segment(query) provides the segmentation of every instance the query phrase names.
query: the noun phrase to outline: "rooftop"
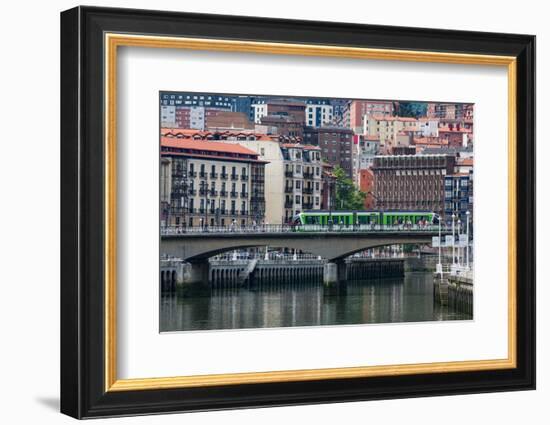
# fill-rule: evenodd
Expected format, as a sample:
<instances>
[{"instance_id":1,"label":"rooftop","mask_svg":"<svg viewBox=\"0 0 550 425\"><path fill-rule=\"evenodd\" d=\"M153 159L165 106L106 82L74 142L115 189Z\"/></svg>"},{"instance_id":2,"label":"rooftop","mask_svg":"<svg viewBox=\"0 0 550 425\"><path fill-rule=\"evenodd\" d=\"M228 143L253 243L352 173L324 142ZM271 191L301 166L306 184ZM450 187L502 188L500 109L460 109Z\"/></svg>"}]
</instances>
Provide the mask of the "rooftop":
<instances>
[{"instance_id":1,"label":"rooftop","mask_svg":"<svg viewBox=\"0 0 550 425\"><path fill-rule=\"evenodd\" d=\"M310 150L320 150L321 148L317 146L311 145L305 145L297 143L282 143L281 146L285 148L294 148Z\"/></svg>"},{"instance_id":2,"label":"rooftop","mask_svg":"<svg viewBox=\"0 0 550 425\"><path fill-rule=\"evenodd\" d=\"M172 148L193 151L215 152L220 153L253 156L255 159L258 155L258 153L238 144L213 141L188 139L182 139L167 137L161 137L161 147L166 148Z\"/></svg>"},{"instance_id":3,"label":"rooftop","mask_svg":"<svg viewBox=\"0 0 550 425\"><path fill-rule=\"evenodd\" d=\"M172 139L193 140L210 140L215 139L222 140L230 138L242 138L246 140L259 140L272 141L273 139L268 135L261 133L257 133L249 130L239 131L238 129L232 130L211 131L192 129L168 128L161 128L161 136Z\"/></svg>"},{"instance_id":4,"label":"rooftop","mask_svg":"<svg viewBox=\"0 0 550 425\"><path fill-rule=\"evenodd\" d=\"M388 116L386 116L374 115L370 118L379 121L393 121L412 122L416 122L417 120L416 118L408 117Z\"/></svg>"},{"instance_id":5,"label":"rooftop","mask_svg":"<svg viewBox=\"0 0 550 425\"><path fill-rule=\"evenodd\" d=\"M463 166L473 166L473 158L458 158L457 161L458 165Z\"/></svg>"}]
</instances>

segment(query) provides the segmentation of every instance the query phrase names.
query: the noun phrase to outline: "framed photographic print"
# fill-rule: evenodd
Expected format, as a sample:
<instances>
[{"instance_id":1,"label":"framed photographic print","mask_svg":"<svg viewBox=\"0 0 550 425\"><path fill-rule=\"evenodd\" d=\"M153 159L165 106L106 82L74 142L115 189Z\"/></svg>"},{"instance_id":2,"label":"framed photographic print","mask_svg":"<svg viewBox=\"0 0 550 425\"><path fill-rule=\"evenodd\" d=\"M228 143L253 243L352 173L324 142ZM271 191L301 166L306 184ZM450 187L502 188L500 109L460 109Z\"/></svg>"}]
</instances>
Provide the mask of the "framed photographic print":
<instances>
[{"instance_id":1,"label":"framed photographic print","mask_svg":"<svg viewBox=\"0 0 550 425\"><path fill-rule=\"evenodd\" d=\"M79 7L61 13L61 161L62 165L61 412L81 418L531 389L535 388L535 36L119 9Z\"/></svg>"}]
</instances>

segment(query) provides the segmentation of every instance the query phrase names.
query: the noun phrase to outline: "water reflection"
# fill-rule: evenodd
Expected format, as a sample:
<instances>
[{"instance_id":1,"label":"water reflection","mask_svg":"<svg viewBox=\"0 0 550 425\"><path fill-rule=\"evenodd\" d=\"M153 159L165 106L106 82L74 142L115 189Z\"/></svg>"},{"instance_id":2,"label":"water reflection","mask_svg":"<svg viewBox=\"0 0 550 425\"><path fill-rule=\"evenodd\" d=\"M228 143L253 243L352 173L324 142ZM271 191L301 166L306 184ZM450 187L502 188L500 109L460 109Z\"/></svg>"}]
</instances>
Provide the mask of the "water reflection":
<instances>
[{"instance_id":1,"label":"water reflection","mask_svg":"<svg viewBox=\"0 0 550 425\"><path fill-rule=\"evenodd\" d=\"M321 283L304 283L264 285L248 288L213 289L208 296L188 296L168 295L161 298L160 331L178 331L281 327L327 325L454 320L472 319L471 315L452 311L433 303L433 284L432 273L408 273L404 278L347 282L337 291L327 291Z\"/></svg>"}]
</instances>

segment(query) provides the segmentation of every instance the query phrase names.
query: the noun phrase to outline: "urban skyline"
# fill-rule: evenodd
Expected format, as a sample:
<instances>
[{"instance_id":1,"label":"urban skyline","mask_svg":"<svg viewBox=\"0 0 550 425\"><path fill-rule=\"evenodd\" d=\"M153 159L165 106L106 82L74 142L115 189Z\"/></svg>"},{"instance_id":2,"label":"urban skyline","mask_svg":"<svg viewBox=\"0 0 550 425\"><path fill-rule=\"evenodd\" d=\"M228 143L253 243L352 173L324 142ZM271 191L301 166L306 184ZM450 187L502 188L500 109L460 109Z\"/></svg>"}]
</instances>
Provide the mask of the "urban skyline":
<instances>
[{"instance_id":1,"label":"urban skyline","mask_svg":"<svg viewBox=\"0 0 550 425\"><path fill-rule=\"evenodd\" d=\"M173 194L166 193L167 184L161 186L162 209L166 225L194 226L263 223L278 224L287 223L303 210L323 210L345 206L355 209L396 209L433 210L445 218L455 213L465 220L466 211L472 212L473 178L473 105L461 103L404 102L396 100L337 99L312 97L291 97L184 92L160 92L160 101L162 176L167 176L165 169L174 156L171 152L180 144L179 162L193 151L183 140L194 140L194 148L200 148L200 141L209 143L208 158L196 166L207 169L210 177L217 175L216 170L237 170L244 160L227 151L227 145L233 144L249 150L248 165L241 169L241 175L248 176L253 172L254 178L232 182L182 179L174 174L174 182L180 182ZM336 182L335 169L350 179L356 191L349 199L341 200L335 190ZM220 163L220 153L212 150L213 146L222 146L235 161ZM418 159L383 160L382 156L413 156ZM189 213L189 220L180 213L186 209ZM361 206L352 199L362 198ZM187 161L192 168L195 161Z\"/></svg>"},{"instance_id":2,"label":"urban skyline","mask_svg":"<svg viewBox=\"0 0 550 425\"><path fill-rule=\"evenodd\" d=\"M461 103L406 102L395 100L341 99L292 96L240 95L217 93L160 92L160 251L161 331L228 329L473 319L473 269L474 105Z\"/></svg>"}]
</instances>

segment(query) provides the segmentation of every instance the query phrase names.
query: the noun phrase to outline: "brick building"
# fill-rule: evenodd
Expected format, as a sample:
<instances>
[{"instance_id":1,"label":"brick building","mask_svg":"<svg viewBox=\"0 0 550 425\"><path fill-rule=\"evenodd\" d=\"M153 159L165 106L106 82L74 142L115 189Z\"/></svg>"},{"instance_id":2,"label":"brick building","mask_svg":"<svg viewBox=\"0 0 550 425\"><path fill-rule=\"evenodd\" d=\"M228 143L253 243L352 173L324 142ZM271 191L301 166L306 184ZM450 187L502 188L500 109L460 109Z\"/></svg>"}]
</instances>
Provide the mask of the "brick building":
<instances>
[{"instance_id":1,"label":"brick building","mask_svg":"<svg viewBox=\"0 0 550 425\"><path fill-rule=\"evenodd\" d=\"M451 155L387 155L375 157L372 169L374 176L374 192L377 208L383 210L394 210L433 211L440 214L444 214L445 201L444 184L446 175L454 174L455 157Z\"/></svg>"},{"instance_id":2,"label":"brick building","mask_svg":"<svg viewBox=\"0 0 550 425\"><path fill-rule=\"evenodd\" d=\"M358 175L359 173L359 189L366 194L364 205L366 210L370 210L374 209L376 204L375 199L373 195L374 187L374 175L372 169L360 169Z\"/></svg>"},{"instance_id":3,"label":"brick building","mask_svg":"<svg viewBox=\"0 0 550 425\"><path fill-rule=\"evenodd\" d=\"M355 133L362 133L365 121L365 116L384 116L386 117L393 116L394 112L394 104L390 101L380 101L358 100L352 100L349 106L349 126Z\"/></svg>"},{"instance_id":4,"label":"brick building","mask_svg":"<svg viewBox=\"0 0 550 425\"><path fill-rule=\"evenodd\" d=\"M325 127L315 128L307 127L304 132L304 143L320 147L322 159L334 165L338 165L345 170L347 175L351 178L353 178L354 167L353 166L354 151L353 142L353 133L349 128L335 127Z\"/></svg>"}]
</instances>

